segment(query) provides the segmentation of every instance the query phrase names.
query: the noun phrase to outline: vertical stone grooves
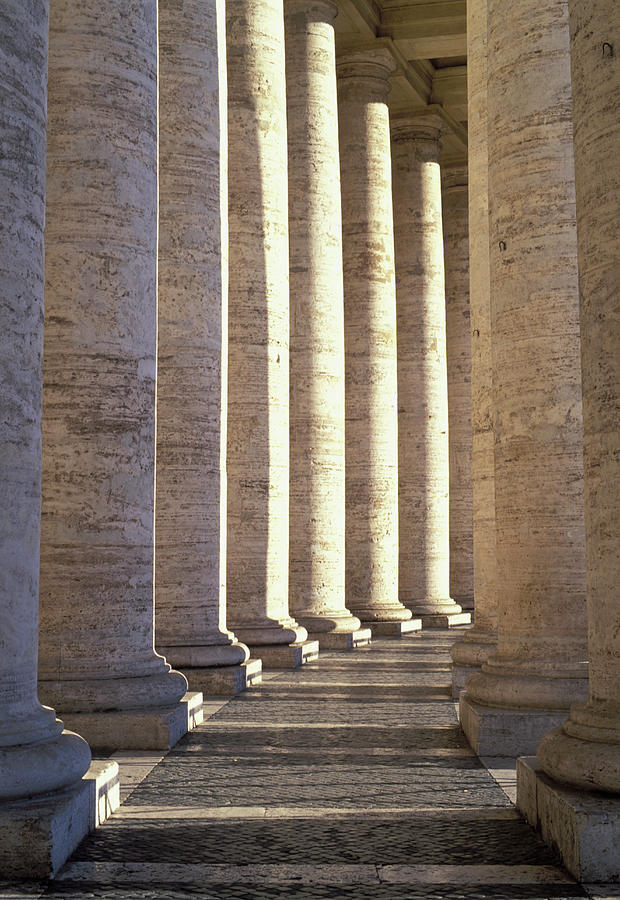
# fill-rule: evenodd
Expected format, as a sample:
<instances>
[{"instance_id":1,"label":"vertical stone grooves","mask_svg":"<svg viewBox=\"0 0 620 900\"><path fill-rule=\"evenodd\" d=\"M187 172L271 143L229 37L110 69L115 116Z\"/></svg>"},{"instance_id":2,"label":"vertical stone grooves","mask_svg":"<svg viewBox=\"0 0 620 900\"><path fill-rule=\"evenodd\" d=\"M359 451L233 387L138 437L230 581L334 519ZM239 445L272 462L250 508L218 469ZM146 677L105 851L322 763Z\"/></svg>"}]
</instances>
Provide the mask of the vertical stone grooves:
<instances>
[{"instance_id":1,"label":"vertical stone grooves","mask_svg":"<svg viewBox=\"0 0 620 900\"><path fill-rule=\"evenodd\" d=\"M157 4L152 0L91 2L56 0L51 11L50 30L43 449L43 485L41 567L40 687L42 698L66 712L99 714L174 705L184 694L187 682L153 650L153 540L157 228Z\"/></svg>"},{"instance_id":2,"label":"vertical stone grooves","mask_svg":"<svg viewBox=\"0 0 620 900\"><path fill-rule=\"evenodd\" d=\"M230 622L239 637L251 646L302 642L308 634L288 613L289 391L288 198L284 24L282 0L229 0L227 7L227 35L229 111L229 225L230 237L228 423L228 542L227 577Z\"/></svg>"},{"instance_id":3,"label":"vertical stone grooves","mask_svg":"<svg viewBox=\"0 0 620 900\"><path fill-rule=\"evenodd\" d=\"M358 630L361 622L345 608L345 489L344 326L340 188L334 22L338 7L334 0L285 0L288 143L291 325L291 400L290 555L289 566L291 610L311 634L350 634Z\"/></svg>"},{"instance_id":4,"label":"vertical stone grooves","mask_svg":"<svg viewBox=\"0 0 620 900\"><path fill-rule=\"evenodd\" d=\"M393 224L391 186L389 117L387 103L390 76L395 64L388 50L344 55L338 62L339 113L343 232L346 386L346 583L348 608L363 621L407 621L411 613L398 600L398 495L396 330Z\"/></svg>"},{"instance_id":5,"label":"vertical stone grooves","mask_svg":"<svg viewBox=\"0 0 620 900\"><path fill-rule=\"evenodd\" d=\"M227 326L227 158L225 12L223 0L193 0L180 7L172 0L159 0L159 216L156 537L156 623L158 647L174 665L193 668L242 664L250 653L226 628L226 485L225 481ZM193 685L198 674L187 672Z\"/></svg>"}]
</instances>

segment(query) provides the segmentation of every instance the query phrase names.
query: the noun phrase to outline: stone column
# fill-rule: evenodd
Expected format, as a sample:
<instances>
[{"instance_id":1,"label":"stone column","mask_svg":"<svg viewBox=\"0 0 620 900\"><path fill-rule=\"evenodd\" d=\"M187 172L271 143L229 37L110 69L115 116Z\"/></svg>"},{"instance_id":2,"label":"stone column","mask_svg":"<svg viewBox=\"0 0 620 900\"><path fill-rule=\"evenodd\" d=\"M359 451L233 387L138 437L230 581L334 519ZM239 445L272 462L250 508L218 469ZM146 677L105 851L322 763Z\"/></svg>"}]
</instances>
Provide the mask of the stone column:
<instances>
[{"instance_id":1,"label":"stone column","mask_svg":"<svg viewBox=\"0 0 620 900\"><path fill-rule=\"evenodd\" d=\"M443 122L435 112L425 109L419 114L392 120L392 154L398 338L398 450L400 599L421 617L424 625L442 627L470 622L470 618L450 596L448 413L444 271L439 144Z\"/></svg>"},{"instance_id":2,"label":"stone column","mask_svg":"<svg viewBox=\"0 0 620 900\"><path fill-rule=\"evenodd\" d=\"M620 239L617 227L617 213L620 200L620 173L618 169L620 78L618 34L610 47L609 38L616 5L608 0L595 0L587 5L570 0L571 59L574 113L581 340L583 382L584 462L590 671L588 702L573 707L562 728L544 737L536 753L544 769L555 778L583 789L620 793L620 556L617 545L620 526L620 425L620 317L619 313ZM615 822L620 840L620 816Z\"/></svg>"},{"instance_id":3,"label":"stone column","mask_svg":"<svg viewBox=\"0 0 620 900\"><path fill-rule=\"evenodd\" d=\"M445 285L449 460L450 594L461 607L468 610L473 609L473 531L471 349L469 283L468 200L467 162L457 165L442 166L442 213L444 248Z\"/></svg>"},{"instance_id":4,"label":"stone column","mask_svg":"<svg viewBox=\"0 0 620 900\"><path fill-rule=\"evenodd\" d=\"M454 697L465 687L466 678L480 667L497 647L497 615L494 453L490 291L487 91L487 0L469 0L467 7L468 152L471 367L473 528L473 554L475 623L452 648Z\"/></svg>"},{"instance_id":5,"label":"stone column","mask_svg":"<svg viewBox=\"0 0 620 900\"><path fill-rule=\"evenodd\" d=\"M0 380L0 594L0 877L34 877L50 874L44 858L59 854L54 846L60 843L66 858L87 831L78 825L90 800L79 791L80 780L90 765L90 749L82 737L65 730L52 709L41 705L37 696L38 592L41 477L41 370L43 335L46 81L48 26L48 4L42 0L24 5L23 0L7 0L0 13L0 28L4 40L0 61L1 154L0 159ZM41 821L43 812L36 801L43 794L55 817L64 799L76 820L77 840L66 840L50 822ZM37 829L28 828L28 819L37 821ZM63 791L60 800L50 793Z\"/></svg>"},{"instance_id":6,"label":"stone column","mask_svg":"<svg viewBox=\"0 0 620 900\"><path fill-rule=\"evenodd\" d=\"M186 680L153 649L153 533L157 272L157 4L152 0L139 0L128 7L124 0L54 0L50 23L47 213L41 567L40 693L97 747L168 747L188 730Z\"/></svg>"},{"instance_id":7,"label":"stone column","mask_svg":"<svg viewBox=\"0 0 620 900\"><path fill-rule=\"evenodd\" d=\"M580 352L568 21L567 4L553 0L518 0L510 5L491 0L489 7L489 195L492 199L490 223L496 521L498 569L498 650L467 683L467 692L461 704L462 724L473 747L482 755L518 755L533 751L543 733L563 719L570 704L587 693L587 670Z\"/></svg>"},{"instance_id":8,"label":"stone column","mask_svg":"<svg viewBox=\"0 0 620 900\"><path fill-rule=\"evenodd\" d=\"M343 232L346 398L346 585L348 607L377 632L400 634L420 627L419 620L411 623L412 613L398 600L398 489L396 331L393 224L391 188L389 118L387 98L390 88L389 77L396 65L387 49L347 54L338 60L338 80Z\"/></svg>"},{"instance_id":9,"label":"stone column","mask_svg":"<svg viewBox=\"0 0 620 900\"><path fill-rule=\"evenodd\" d=\"M155 569L157 647L171 663L183 669L191 687L211 693L236 693L260 678L260 660L248 662L249 650L226 628L226 512L227 292L227 136L225 7L223 0L196 0L179 8L175 0L159 0L159 188L156 540Z\"/></svg>"},{"instance_id":10,"label":"stone column","mask_svg":"<svg viewBox=\"0 0 620 900\"><path fill-rule=\"evenodd\" d=\"M289 314L287 148L284 23L282 0L228 0L227 7L227 33L229 112L229 218L230 240L228 418L228 541L227 578L230 621L240 639L249 644L266 665L299 665L304 654L316 655L316 643L304 647L308 632L289 615L288 599L289 495Z\"/></svg>"},{"instance_id":11,"label":"stone column","mask_svg":"<svg viewBox=\"0 0 620 900\"><path fill-rule=\"evenodd\" d=\"M290 547L289 572L291 609L313 637L320 637L321 647L350 648L369 642L370 630L360 630L360 621L345 607L345 430L342 242L334 22L339 6L332 0L285 0L289 201L291 334L291 394Z\"/></svg>"}]
</instances>

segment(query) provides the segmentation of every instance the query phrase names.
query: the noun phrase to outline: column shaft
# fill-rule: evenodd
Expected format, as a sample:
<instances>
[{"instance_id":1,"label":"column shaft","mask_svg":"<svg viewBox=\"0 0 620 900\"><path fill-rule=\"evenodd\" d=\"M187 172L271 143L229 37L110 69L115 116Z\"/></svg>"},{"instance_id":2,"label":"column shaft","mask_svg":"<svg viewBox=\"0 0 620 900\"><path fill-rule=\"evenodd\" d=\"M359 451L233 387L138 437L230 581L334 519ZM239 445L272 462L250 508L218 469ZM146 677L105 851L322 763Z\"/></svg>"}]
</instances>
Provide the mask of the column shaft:
<instances>
[{"instance_id":1,"label":"column shaft","mask_svg":"<svg viewBox=\"0 0 620 900\"><path fill-rule=\"evenodd\" d=\"M288 143L291 329L291 410L290 553L289 569L291 610L310 633L330 643L340 635L344 647L361 624L345 607L345 457L344 330L341 216L334 22L338 5L330 0L285 0Z\"/></svg>"},{"instance_id":2,"label":"column shaft","mask_svg":"<svg viewBox=\"0 0 620 900\"><path fill-rule=\"evenodd\" d=\"M491 0L489 14L489 194L492 199L490 223L496 519L498 567L499 650L467 684L467 697L484 705L520 710L546 710L555 717L587 689L581 402L578 299L568 23L565 3L518 0L510 6ZM533 725L526 746L518 743L524 733L514 734L514 752L526 752L538 738ZM551 721L540 715L535 720L545 733Z\"/></svg>"},{"instance_id":3,"label":"column shaft","mask_svg":"<svg viewBox=\"0 0 620 900\"><path fill-rule=\"evenodd\" d=\"M462 608L473 609L473 540L471 348L470 321L467 164L442 167L442 212L445 278L446 334L449 455L450 594Z\"/></svg>"},{"instance_id":4,"label":"column shaft","mask_svg":"<svg viewBox=\"0 0 620 900\"><path fill-rule=\"evenodd\" d=\"M579 269L581 342L583 383L584 459L590 675L589 700L583 705L575 705L561 729L544 737L536 753L544 769L559 780L583 788L620 793L620 559L617 535L620 527L620 429L618 415L620 407L620 308L617 300L620 281L620 239L617 227L617 214L620 201L620 176L618 168L620 81L618 34L609 31L616 9L611 0L595 0L587 4L570 1L571 58L575 135L575 162Z\"/></svg>"},{"instance_id":5,"label":"column shaft","mask_svg":"<svg viewBox=\"0 0 620 900\"><path fill-rule=\"evenodd\" d=\"M338 71L341 182L342 186L346 383L346 582L348 607L364 622L401 622L411 619L411 613L398 600L398 491L396 325L393 226L390 160L389 114L386 100L394 64L387 50L364 54L352 54L339 60Z\"/></svg>"},{"instance_id":6,"label":"column shaft","mask_svg":"<svg viewBox=\"0 0 620 900\"><path fill-rule=\"evenodd\" d=\"M231 0L227 4L227 34L229 109L229 219L230 239L228 419L228 541L227 578L230 621L239 637L251 646L302 642L308 633L288 615L289 396L289 319L287 148L284 24L282 0Z\"/></svg>"},{"instance_id":7,"label":"column shaft","mask_svg":"<svg viewBox=\"0 0 620 900\"><path fill-rule=\"evenodd\" d=\"M398 412L399 549L400 597L428 625L446 625L470 619L449 619L463 611L450 597L448 411L446 352L446 322L439 144L441 121L435 114L394 119L392 123L392 153L398 337Z\"/></svg>"},{"instance_id":8,"label":"column shaft","mask_svg":"<svg viewBox=\"0 0 620 900\"><path fill-rule=\"evenodd\" d=\"M157 648L174 664L183 667L192 687L212 690L209 679L221 677L203 668L237 665L246 661L250 651L226 628L226 517L227 285L227 138L225 8L223 0L195 0L180 7L172 0L159 0L159 204L156 537L155 571Z\"/></svg>"},{"instance_id":9,"label":"column shaft","mask_svg":"<svg viewBox=\"0 0 620 900\"><path fill-rule=\"evenodd\" d=\"M186 679L153 650L153 540L157 231L157 3L145 0L128 5L121 0L94 3L60 0L53 5L50 26L47 223L46 228L46 328L45 332L41 568L40 692L98 746L125 746L128 720L114 714L176 705L186 690Z\"/></svg>"}]
</instances>

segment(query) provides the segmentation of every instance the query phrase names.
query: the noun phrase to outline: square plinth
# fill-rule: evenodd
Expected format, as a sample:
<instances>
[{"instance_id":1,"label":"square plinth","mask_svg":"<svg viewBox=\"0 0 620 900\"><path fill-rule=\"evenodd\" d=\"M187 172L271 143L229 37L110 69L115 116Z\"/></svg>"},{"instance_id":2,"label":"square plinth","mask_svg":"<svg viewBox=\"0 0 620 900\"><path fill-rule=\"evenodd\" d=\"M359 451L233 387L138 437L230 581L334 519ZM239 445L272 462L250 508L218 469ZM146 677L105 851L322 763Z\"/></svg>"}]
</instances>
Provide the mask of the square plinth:
<instances>
[{"instance_id":1,"label":"square plinth","mask_svg":"<svg viewBox=\"0 0 620 900\"><path fill-rule=\"evenodd\" d=\"M308 636L313 640L319 640L320 650L353 650L362 647L370 646L372 637L371 628L362 628L352 632L340 633L312 633Z\"/></svg>"},{"instance_id":2,"label":"square plinth","mask_svg":"<svg viewBox=\"0 0 620 900\"><path fill-rule=\"evenodd\" d=\"M420 616L423 628L450 628L456 626L471 624L471 613L467 612L450 614L433 614Z\"/></svg>"},{"instance_id":3,"label":"square plinth","mask_svg":"<svg viewBox=\"0 0 620 900\"><path fill-rule=\"evenodd\" d=\"M190 690L202 692L206 696L233 696L252 686L262 683L262 660L252 658L241 664L228 666L195 668L183 668L183 674L187 677Z\"/></svg>"},{"instance_id":4,"label":"square plinth","mask_svg":"<svg viewBox=\"0 0 620 900\"><path fill-rule=\"evenodd\" d=\"M565 866L577 880L587 882L611 882L620 880L620 797L609 794L587 791L569 787L556 782L541 769L535 757L525 757L517 760L517 806L524 816L540 833L544 841L558 850Z\"/></svg>"},{"instance_id":5,"label":"square plinth","mask_svg":"<svg viewBox=\"0 0 620 900\"><path fill-rule=\"evenodd\" d=\"M542 736L562 723L566 717L567 711L559 710L508 709L489 707L470 701L466 691L459 695L459 719L468 741L478 756L505 757L515 757L534 754Z\"/></svg>"},{"instance_id":6,"label":"square plinth","mask_svg":"<svg viewBox=\"0 0 620 900\"><path fill-rule=\"evenodd\" d=\"M0 879L46 878L52 876L74 851L86 835L104 821L119 805L119 769L117 763L110 760L94 760L82 780L76 785L66 790L27 800L0 804Z\"/></svg>"},{"instance_id":7,"label":"square plinth","mask_svg":"<svg viewBox=\"0 0 620 900\"><path fill-rule=\"evenodd\" d=\"M319 654L319 641L315 639L286 645L264 645L251 647L252 655L260 658L264 669L291 669L316 660Z\"/></svg>"},{"instance_id":8,"label":"square plinth","mask_svg":"<svg viewBox=\"0 0 620 900\"><path fill-rule=\"evenodd\" d=\"M62 718L66 728L75 731L86 739L92 748L98 750L138 750L171 749L184 734L203 722L202 703L202 693L189 691L175 706L119 711L108 711L93 713L62 713Z\"/></svg>"},{"instance_id":9,"label":"square plinth","mask_svg":"<svg viewBox=\"0 0 620 900\"><path fill-rule=\"evenodd\" d=\"M422 630L422 620L419 618L414 618L407 621L399 622L375 622L369 623L374 636L383 636L402 637L414 634Z\"/></svg>"},{"instance_id":10,"label":"square plinth","mask_svg":"<svg viewBox=\"0 0 620 900\"><path fill-rule=\"evenodd\" d=\"M452 669L453 698L458 700L461 692L465 690L467 679L472 675L480 672L480 667L466 666L461 666L453 664Z\"/></svg>"}]
</instances>

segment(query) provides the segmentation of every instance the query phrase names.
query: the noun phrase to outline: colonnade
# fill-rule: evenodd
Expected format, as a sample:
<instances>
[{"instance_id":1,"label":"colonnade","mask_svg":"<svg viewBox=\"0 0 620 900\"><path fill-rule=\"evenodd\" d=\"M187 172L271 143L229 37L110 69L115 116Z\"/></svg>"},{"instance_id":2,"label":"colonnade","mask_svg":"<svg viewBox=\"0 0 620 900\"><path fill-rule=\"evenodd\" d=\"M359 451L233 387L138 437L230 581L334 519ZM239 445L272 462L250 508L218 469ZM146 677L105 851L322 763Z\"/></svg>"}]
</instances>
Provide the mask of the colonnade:
<instances>
[{"instance_id":1,"label":"colonnade","mask_svg":"<svg viewBox=\"0 0 620 900\"><path fill-rule=\"evenodd\" d=\"M49 11L46 0L8 0L1 17L10 38L0 57L3 157L0 166L1 239L0 608L0 828L20 837L34 808L46 809L46 827L23 860L0 848L3 874L53 871L89 827L84 778L93 748L168 748L200 718L201 692L232 694L259 679L261 666L298 666L326 647L354 650L376 633L393 635L469 622L459 603L475 604L476 624L453 649L463 728L476 751L488 755L533 754L542 735L539 770L522 768L521 804L532 818L531 779L551 777L583 788L620 792L620 680L618 636L618 401L617 238L609 227L619 192L614 157L619 129L611 111L619 89L614 43L602 37L612 0L593 0L588 9L560 0L468 2L470 145L468 163L439 164L446 118L435 104L390 117L387 100L397 60L385 43L335 54L336 0L196 0L188 3L57 0ZM52 861L49 849L68 809L81 822Z\"/></svg>"}]
</instances>

